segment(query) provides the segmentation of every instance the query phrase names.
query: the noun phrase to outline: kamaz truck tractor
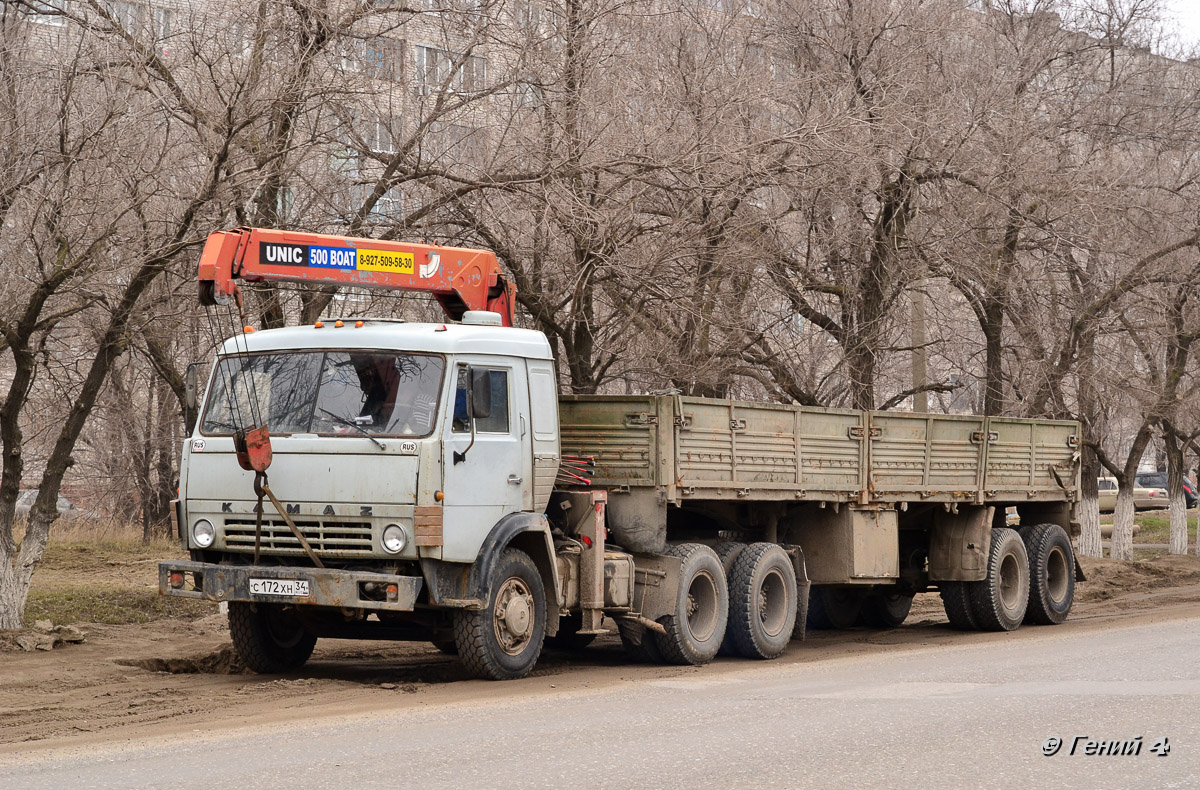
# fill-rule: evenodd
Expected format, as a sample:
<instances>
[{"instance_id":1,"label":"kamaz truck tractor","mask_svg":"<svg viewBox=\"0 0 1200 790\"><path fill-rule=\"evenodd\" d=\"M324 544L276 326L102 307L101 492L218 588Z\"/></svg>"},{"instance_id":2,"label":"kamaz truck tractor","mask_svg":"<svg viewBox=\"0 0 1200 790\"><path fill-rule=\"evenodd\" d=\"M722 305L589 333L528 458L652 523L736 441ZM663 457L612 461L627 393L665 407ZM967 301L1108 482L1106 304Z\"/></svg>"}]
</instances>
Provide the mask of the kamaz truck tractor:
<instances>
[{"instance_id":1,"label":"kamaz truck tractor","mask_svg":"<svg viewBox=\"0 0 1200 790\"><path fill-rule=\"evenodd\" d=\"M320 638L424 640L457 654L473 676L516 679L532 671L547 639L562 647L580 647L614 627L630 656L643 661L701 665L721 653L766 659L780 655L806 628L895 627L905 621L915 593L938 590L954 628L1011 631L1024 623L1056 624L1068 617L1079 572L1073 551L1079 495L1079 425L1064 421L859 411L688 397L675 394L559 396L555 358L544 334L513 327L514 289L488 251L247 228L211 234L200 259L200 301L239 328L220 348L184 449L174 519L191 560L160 563L160 592L226 603L234 646L248 668L265 673L288 672L305 664ZM328 317L309 325L259 331L244 326L238 282L291 282L430 293L448 314L442 323L409 323L358 316Z\"/></svg>"}]
</instances>

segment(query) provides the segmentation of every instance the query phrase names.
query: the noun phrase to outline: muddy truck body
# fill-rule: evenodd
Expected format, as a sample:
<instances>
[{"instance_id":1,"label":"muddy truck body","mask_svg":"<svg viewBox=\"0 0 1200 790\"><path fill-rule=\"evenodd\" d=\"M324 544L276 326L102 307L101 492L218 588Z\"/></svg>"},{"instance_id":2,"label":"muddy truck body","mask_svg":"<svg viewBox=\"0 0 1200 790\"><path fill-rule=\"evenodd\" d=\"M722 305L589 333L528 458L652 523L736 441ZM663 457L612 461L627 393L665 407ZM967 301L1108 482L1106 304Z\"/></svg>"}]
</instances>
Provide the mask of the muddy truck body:
<instances>
[{"instance_id":1,"label":"muddy truck body","mask_svg":"<svg viewBox=\"0 0 1200 790\"><path fill-rule=\"evenodd\" d=\"M532 670L546 642L577 649L613 627L636 660L702 665L721 653L773 659L808 627L898 626L917 592L939 590L952 625L966 629L1013 630L1025 622L1058 624L1070 613L1077 570L1072 546L1079 493L1078 425L1074 422L838 410L667 395L558 396L554 359L542 333L511 327L511 292L485 264L482 287L472 294L450 248L402 248L368 240L244 229L211 237L201 264L202 300L235 298L230 279L327 281L438 293L453 321L426 324L350 319L233 335L218 351L195 426L184 444L175 528L191 559L159 564L161 593L228 603L232 641L246 665L259 672L285 672L303 665L319 637L424 640L458 655L473 675L493 679L519 678ZM375 252L396 254L401 275L433 274L412 282L352 268ZM332 277L314 264L313 247L354 251ZM265 244L292 245L287 263L268 262Z\"/></svg>"}]
</instances>

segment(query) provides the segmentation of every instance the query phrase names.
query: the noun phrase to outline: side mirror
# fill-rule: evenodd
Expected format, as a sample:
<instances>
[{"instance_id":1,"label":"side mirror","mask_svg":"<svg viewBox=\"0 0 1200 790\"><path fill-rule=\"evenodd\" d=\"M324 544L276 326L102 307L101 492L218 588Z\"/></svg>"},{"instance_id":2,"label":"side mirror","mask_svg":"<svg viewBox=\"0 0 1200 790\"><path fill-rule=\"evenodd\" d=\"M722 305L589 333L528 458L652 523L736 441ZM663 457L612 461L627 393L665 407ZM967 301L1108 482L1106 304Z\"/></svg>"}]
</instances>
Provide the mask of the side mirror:
<instances>
[{"instance_id":1,"label":"side mirror","mask_svg":"<svg viewBox=\"0 0 1200 790\"><path fill-rule=\"evenodd\" d=\"M185 388L185 403L188 409L195 409L198 404L198 393L197 368L200 363L192 363L187 366L184 378Z\"/></svg>"},{"instance_id":2,"label":"side mirror","mask_svg":"<svg viewBox=\"0 0 1200 790\"><path fill-rule=\"evenodd\" d=\"M198 402L199 398L198 377L198 369L201 363L193 362L187 366L184 377L185 392L184 415L186 434L191 435L198 419Z\"/></svg>"},{"instance_id":3,"label":"side mirror","mask_svg":"<svg viewBox=\"0 0 1200 790\"><path fill-rule=\"evenodd\" d=\"M492 394L491 371L472 368L469 370L470 386L470 397L469 401L472 418L484 419L490 416L491 410L491 398Z\"/></svg>"}]
</instances>

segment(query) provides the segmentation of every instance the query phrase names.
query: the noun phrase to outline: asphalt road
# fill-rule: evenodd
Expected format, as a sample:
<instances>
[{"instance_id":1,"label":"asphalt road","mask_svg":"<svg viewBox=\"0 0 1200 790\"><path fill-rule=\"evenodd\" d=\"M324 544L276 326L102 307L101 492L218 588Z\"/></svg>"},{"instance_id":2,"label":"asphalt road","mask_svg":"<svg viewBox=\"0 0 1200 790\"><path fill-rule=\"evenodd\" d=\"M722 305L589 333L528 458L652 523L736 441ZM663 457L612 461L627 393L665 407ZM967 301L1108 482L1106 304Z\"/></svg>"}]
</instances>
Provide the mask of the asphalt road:
<instances>
[{"instance_id":1,"label":"asphalt road","mask_svg":"<svg viewBox=\"0 0 1200 790\"><path fill-rule=\"evenodd\" d=\"M1037 638L933 647L796 664L742 663L731 671L636 668L622 681L593 689L557 690L550 684L538 690L304 723L186 734L64 751L10 756L0 762L0 788L209 788L292 790L299 788L840 788L1183 788L1200 786L1200 618L1151 625L1073 632L1045 627ZM1126 741L1141 737L1140 755L1086 755L1087 739ZM1043 756L1043 743L1054 736L1064 741L1057 755ZM1159 757L1149 750L1162 737L1168 738L1170 753Z\"/></svg>"}]
</instances>

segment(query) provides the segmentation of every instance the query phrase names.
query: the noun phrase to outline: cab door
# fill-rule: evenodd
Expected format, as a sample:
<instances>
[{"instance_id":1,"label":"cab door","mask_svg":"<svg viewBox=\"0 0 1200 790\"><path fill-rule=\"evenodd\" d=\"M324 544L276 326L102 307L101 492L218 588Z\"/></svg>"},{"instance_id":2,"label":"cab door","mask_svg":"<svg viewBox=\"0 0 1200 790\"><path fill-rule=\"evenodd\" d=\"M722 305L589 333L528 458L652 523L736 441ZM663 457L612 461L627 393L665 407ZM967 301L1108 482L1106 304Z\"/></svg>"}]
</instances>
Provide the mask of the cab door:
<instances>
[{"instance_id":1,"label":"cab door","mask_svg":"<svg viewBox=\"0 0 1200 790\"><path fill-rule=\"evenodd\" d=\"M526 454L523 450L528 410L528 395L521 365L508 361L460 358L456 363L451 379L452 389L449 402L452 412L444 433L443 561L474 561L482 543L493 526L504 516L525 509ZM471 422L467 416L467 400L470 396L467 371L468 367L489 372L491 401L488 417L474 417L474 439L472 443Z\"/></svg>"}]
</instances>

